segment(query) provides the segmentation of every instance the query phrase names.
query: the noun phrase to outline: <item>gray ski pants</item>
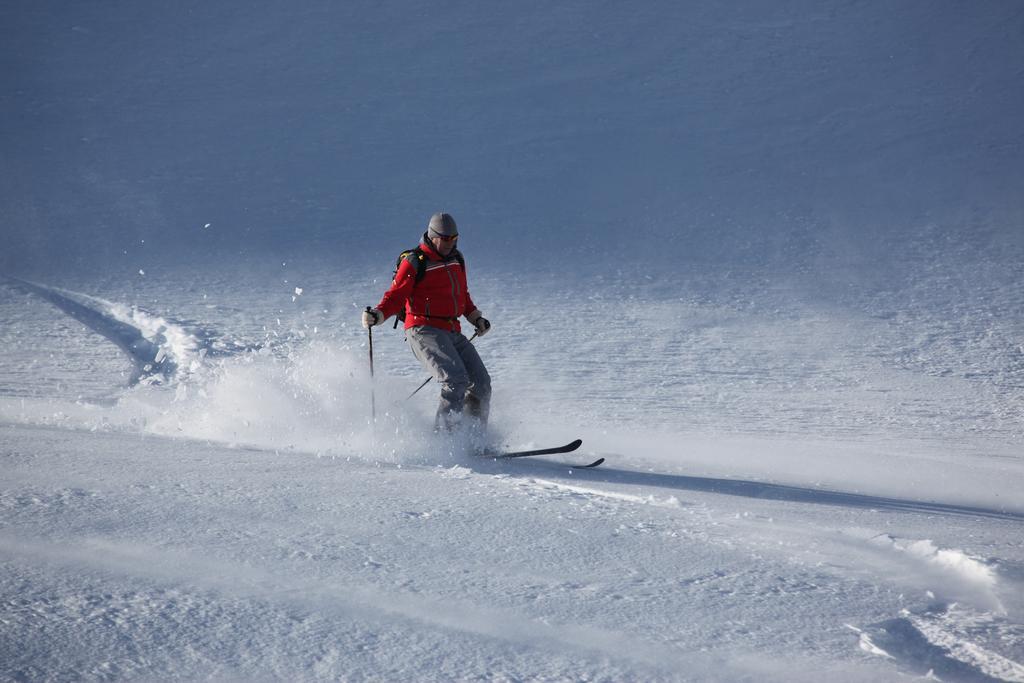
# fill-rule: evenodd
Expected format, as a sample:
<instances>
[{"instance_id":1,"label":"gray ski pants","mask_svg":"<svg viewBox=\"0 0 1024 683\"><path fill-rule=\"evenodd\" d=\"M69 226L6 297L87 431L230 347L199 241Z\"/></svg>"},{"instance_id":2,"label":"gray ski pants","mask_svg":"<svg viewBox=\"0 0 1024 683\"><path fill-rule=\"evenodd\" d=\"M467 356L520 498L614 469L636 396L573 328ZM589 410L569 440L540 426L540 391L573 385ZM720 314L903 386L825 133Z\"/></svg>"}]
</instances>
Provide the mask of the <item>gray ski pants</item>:
<instances>
[{"instance_id":1,"label":"gray ski pants","mask_svg":"<svg viewBox=\"0 0 1024 683\"><path fill-rule=\"evenodd\" d=\"M464 335L428 326L418 326L406 330L406 338L415 356L441 386L441 395L434 427L450 429L461 417L463 409L486 425L488 417L491 392L490 377L474 346Z\"/></svg>"}]
</instances>

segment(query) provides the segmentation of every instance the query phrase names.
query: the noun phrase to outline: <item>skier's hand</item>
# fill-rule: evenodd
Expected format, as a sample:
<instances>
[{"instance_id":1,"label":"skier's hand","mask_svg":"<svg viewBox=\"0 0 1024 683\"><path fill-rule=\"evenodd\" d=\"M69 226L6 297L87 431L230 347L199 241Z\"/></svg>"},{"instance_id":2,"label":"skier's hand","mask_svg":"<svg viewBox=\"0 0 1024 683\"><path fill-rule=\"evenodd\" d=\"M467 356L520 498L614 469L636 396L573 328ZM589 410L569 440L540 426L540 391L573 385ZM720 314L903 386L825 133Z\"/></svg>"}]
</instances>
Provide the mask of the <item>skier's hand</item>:
<instances>
[{"instance_id":1,"label":"skier's hand","mask_svg":"<svg viewBox=\"0 0 1024 683\"><path fill-rule=\"evenodd\" d=\"M380 325L384 320L384 314L378 309L375 308L362 312L362 326L365 328L369 328L376 325Z\"/></svg>"},{"instance_id":2,"label":"skier's hand","mask_svg":"<svg viewBox=\"0 0 1024 683\"><path fill-rule=\"evenodd\" d=\"M467 316L469 320L474 326L476 330L477 336L482 337L490 330L491 326L490 322L485 318L479 310L475 310L470 316Z\"/></svg>"}]
</instances>

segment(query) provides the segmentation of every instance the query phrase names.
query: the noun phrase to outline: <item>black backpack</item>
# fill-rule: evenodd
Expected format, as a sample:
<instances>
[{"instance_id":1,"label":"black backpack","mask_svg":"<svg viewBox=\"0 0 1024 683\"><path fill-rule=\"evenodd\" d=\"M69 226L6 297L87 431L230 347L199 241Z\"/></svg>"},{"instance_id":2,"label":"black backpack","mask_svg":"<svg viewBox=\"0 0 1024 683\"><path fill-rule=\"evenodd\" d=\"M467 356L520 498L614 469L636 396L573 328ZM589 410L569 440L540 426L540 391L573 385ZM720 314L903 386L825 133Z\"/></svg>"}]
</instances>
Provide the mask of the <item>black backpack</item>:
<instances>
[{"instance_id":1,"label":"black backpack","mask_svg":"<svg viewBox=\"0 0 1024 683\"><path fill-rule=\"evenodd\" d=\"M404 260L410 260L416 267L415 283L419 283L425 275L427 264L426 256L420 247L418 246L412 249L406 250L400 253L396 261L393 277L397 276L397 272L399 268ZM399 322L404 322L405 318L405 307L403 306L396 316L394 325L396 328ZM463 256L459 250L455 248L453 255L461 266L465 269L465 261Z\"/></svg>"}]
</instances>

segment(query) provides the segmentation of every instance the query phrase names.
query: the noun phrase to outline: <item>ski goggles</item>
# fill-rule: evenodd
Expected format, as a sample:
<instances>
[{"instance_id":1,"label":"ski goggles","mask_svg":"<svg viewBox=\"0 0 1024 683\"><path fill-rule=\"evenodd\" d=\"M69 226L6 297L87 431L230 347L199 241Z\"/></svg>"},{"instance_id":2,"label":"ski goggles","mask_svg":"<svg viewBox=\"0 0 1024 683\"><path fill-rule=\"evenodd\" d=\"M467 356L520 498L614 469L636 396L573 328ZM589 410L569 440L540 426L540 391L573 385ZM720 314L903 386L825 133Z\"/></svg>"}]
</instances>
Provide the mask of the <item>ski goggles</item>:
<instances>
[{"instance_id":1,"label":"ski goggles","mask_svg":"<svg viewBox=\"0 0 1024 683\"><path fill-rule=\"evenodd\" d=\"M430 232L432 236L437 238L444 242L450 242L454 241L458 238L458 234L449 236L447 235L442 235L431 229Z\"/></svg>"}]
</instances>

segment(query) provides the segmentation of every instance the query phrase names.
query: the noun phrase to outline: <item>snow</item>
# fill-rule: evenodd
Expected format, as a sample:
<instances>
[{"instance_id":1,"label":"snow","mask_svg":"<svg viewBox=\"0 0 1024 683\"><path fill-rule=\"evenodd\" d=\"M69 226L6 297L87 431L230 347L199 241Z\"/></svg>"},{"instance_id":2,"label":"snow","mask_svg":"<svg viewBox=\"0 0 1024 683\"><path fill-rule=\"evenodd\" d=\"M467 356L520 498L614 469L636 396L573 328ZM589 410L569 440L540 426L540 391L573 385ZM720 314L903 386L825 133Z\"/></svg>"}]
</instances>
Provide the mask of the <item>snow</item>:
<instances>
[{"instance_id":1,"label":"snow","mask_svg":"<svg viewBox=\"0 0 1024 683\"><path fill-rule=\"evenodd\" d=\"M358 305L339 307L354 317L341 328L315 299L346 296L310 287L311 309L283 317L273 336L256 320L216 338L166 313L141 313L137 306L67 289L62 295L96 307L92 325L129 322L176 353L180 370L165 381L126 386L125 356L92 328L45 337L66 318L47 299L14 283L1 290L5 318L20 330L39 330L36 354L55 343L107 373L105 390L85 399L16 373L24 348L5 347L4 382L27 389L1 397L4 484L1 489L5 676L70 678L478 678L770 680L883 680L931 672L943 680L1016 679L1022 648L1021 457L1012 429L980 429L937 440L908 420L880 429L855 426L840 392L788 396L799 419L785 430L685 431L673 405L650 410L647 424L610 418L587 424L586 413L616 415L615 377L589 373L596 395L587 398L555 378L541 383L512 372L518 363L533 365L530 337L510 331L501 345L480 341L510 384L496 397L495 436L513 447L549 445L579 434L585 445L577 454L511 463L473 460L466 443L428 438L433 395L403 402L422 371L409 361L398 334L376 334L378 423L369 422L365 332L357 325ZM216 323L222 329L258 310L277 284L265 291L219 289L214 311L236 311ZM804 380L794 373L783 388L749 386L743 366L715 380L723 393L744 386L764 401ZM63 361L46 360L40 373L67 372L68 390L97 392L101 384ZM167 309L204 306L202 298L155 283L153 295ZM947 420L975 421L940 395L919 398L940 405ZM822 406L852 424L833 432L815 409ZM525 315L533 304L526 290L517 310L507 301L508 318ZM784 350L786 330L768 339L763 327L759 344ZM549 417L557 399L577 404L556 422ZM595 471L572 468L599 455L609 460ZM710 363L719 346L689 353ZM312 337L313 319L332 331ZM956 399L964 384L944 387Z\"/></svg>"},{"instance_id":2,"label":"snow","mask_svg":"<svg viewBox=\"0 0 1024 683\"><path fill-rule=\"evenodd\" d=\"M253 3L244 14L196 1L165 7L40 4L0 8L5 161L0 300L0 680L645 680L746 681L1024 680L1024 163L1019 4L793 2L709 5L581 3L415 7L402 3ZM491 441L515 449L584 441L577 453L509 462L473 458L474 439L431 434L436 386L406 398L426 376L390 326L374 330L374 378L359 313L387 287L396 254L416 242L427 216L442 208L457 216L474 299L494 326L477 344L495 382Z\"/></svg>"}]
</instances>

